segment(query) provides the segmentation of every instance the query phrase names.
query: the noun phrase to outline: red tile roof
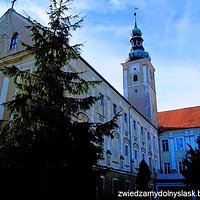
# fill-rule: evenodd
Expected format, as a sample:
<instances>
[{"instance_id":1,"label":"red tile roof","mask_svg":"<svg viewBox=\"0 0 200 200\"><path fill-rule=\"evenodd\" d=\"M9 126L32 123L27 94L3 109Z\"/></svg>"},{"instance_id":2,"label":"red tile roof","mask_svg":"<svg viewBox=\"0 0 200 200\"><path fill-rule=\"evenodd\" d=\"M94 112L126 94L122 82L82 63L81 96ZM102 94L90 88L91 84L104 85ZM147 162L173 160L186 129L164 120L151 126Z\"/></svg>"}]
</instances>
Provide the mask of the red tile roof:
<instances>
[{"instance_id":1,"label":"red tile roof","mask_svg":"<svg viewBox=\"0 0 200 200\"><path fill-rule=\"evenodd\" d=\"M183 129L188 128L200 127L200 106L195 106L197 107L191 107L174 110L159 112L158 113L158 123L160 130L166 131L167 130Z\"/></svg>"}]
</instances>

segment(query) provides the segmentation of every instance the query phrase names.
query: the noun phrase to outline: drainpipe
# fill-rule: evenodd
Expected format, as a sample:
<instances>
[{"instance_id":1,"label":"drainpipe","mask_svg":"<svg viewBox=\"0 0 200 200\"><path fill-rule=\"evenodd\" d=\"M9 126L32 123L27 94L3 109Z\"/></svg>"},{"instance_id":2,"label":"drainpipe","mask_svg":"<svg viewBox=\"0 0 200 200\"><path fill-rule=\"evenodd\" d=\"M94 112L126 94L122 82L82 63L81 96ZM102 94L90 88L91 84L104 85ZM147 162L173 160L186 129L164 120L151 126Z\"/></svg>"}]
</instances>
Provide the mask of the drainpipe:
<instances>
[{"instance_id":1,"label":"drainpipe","mask_svg":"<svg viewBox=\"0 0 200 200\"><path fill-rule=\"evenodd\" d=\"M133 145L132 140L131 125L131 107L129 107L129 116L128 120L129 130L129 134L130 148L130 165L131 177L131 181L132 183L131 184L133 185L133 171L132 156L132 151Z\"/></svg>"}]
</instances>

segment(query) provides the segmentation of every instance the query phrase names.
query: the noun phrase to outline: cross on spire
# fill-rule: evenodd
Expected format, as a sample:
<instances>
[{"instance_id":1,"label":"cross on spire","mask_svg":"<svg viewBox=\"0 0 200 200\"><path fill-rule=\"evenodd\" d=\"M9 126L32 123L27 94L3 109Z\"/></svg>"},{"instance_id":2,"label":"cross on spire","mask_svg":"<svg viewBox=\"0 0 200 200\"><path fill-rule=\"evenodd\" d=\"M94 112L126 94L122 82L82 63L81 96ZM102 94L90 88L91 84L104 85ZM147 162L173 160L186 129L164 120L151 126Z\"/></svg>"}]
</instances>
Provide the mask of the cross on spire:
<instances>
[{"instance_id":1,"label":"cross on spire","mask_svg":"<svg viewBox=\"0 0 200 200\"><path fill-rule=\"evenodd\" d=\"M135 7L135 4L134 6L134 12L135 24L137 27L136 16L136 10L137 10L139 9Z\"/></svg>"},{"instance_id":2,"label":"cross on spire","mask_svg":"<svg viewBox=\"0 0 200 200\"><path fill-rule=\"evenodd\" d=\"M137 6L136 8L134 4L134 16L136 16L136 10L138 10Z\"/></svg>"},{"instance_id":3,"label":"cross on spire","mask_svg":"<svg viewBox=\"0 0 200 200\"><path fill-rule=\"evenodd\" d=\"M15 3L17 0L14 0L10 3L12 3L12 7L10 8L13 8Z\"/></svg>"}]
</instances>

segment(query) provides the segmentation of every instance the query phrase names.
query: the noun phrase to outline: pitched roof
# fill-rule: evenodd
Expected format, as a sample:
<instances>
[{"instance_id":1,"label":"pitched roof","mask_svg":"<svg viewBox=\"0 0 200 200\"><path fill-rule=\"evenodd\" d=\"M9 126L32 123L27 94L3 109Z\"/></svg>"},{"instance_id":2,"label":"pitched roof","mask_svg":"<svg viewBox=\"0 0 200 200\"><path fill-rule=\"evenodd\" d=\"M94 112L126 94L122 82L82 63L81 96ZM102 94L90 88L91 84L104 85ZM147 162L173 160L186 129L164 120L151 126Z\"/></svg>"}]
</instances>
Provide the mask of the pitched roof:
<instances>
[{"instance_id":1,"label":"pitched roof","mask_svg":"<svg viewBox=\"0 0 200 200\"><path fill-rule=\"evenodd\" d=\"M191 107L174 110L159 112L158 113L158 123L160 130L164 131L168 130L172 130L189 128L200 127L200 106L195 106L197 107Z\"/></svg>"}]
</instances>

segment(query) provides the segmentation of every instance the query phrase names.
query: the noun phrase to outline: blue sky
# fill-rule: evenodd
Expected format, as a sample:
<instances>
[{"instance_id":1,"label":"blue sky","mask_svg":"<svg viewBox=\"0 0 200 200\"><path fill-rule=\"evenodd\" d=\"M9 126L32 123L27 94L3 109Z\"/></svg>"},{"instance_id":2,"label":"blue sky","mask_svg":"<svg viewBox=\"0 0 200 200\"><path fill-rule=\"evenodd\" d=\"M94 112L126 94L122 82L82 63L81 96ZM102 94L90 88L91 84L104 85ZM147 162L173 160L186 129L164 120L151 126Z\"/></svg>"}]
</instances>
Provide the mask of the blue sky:
<instances>
[{"instance_id":1,"label":"blue sky","mask_svg":"<svg viewBox=\"0 0 200 200\"><path fill-rule=\"evenodd\" d=\"M71 12L76 14L81 12L81 16L86 16L83 26L79 31L73 33L72 42L84 43L82 56L86 60L123 95L123 91L122 68L120 64L124 62L130 50L130 33L133 28L134 22L133 14L134 10L134 4L138 9L137 11L138 27L142 30L145 50L148 51L152 59L152 63L156 69L156 82L158 109L160 111L200 105L200 48L200 0L74 0L72 6ZM48 11L49 0L17 0L15 4L15 10L23 15L28 15L45 25L48 21L48 17L45 12ZM0 16L11 6L10 0L0 0Z\"/></svg>"}]
</instances>

